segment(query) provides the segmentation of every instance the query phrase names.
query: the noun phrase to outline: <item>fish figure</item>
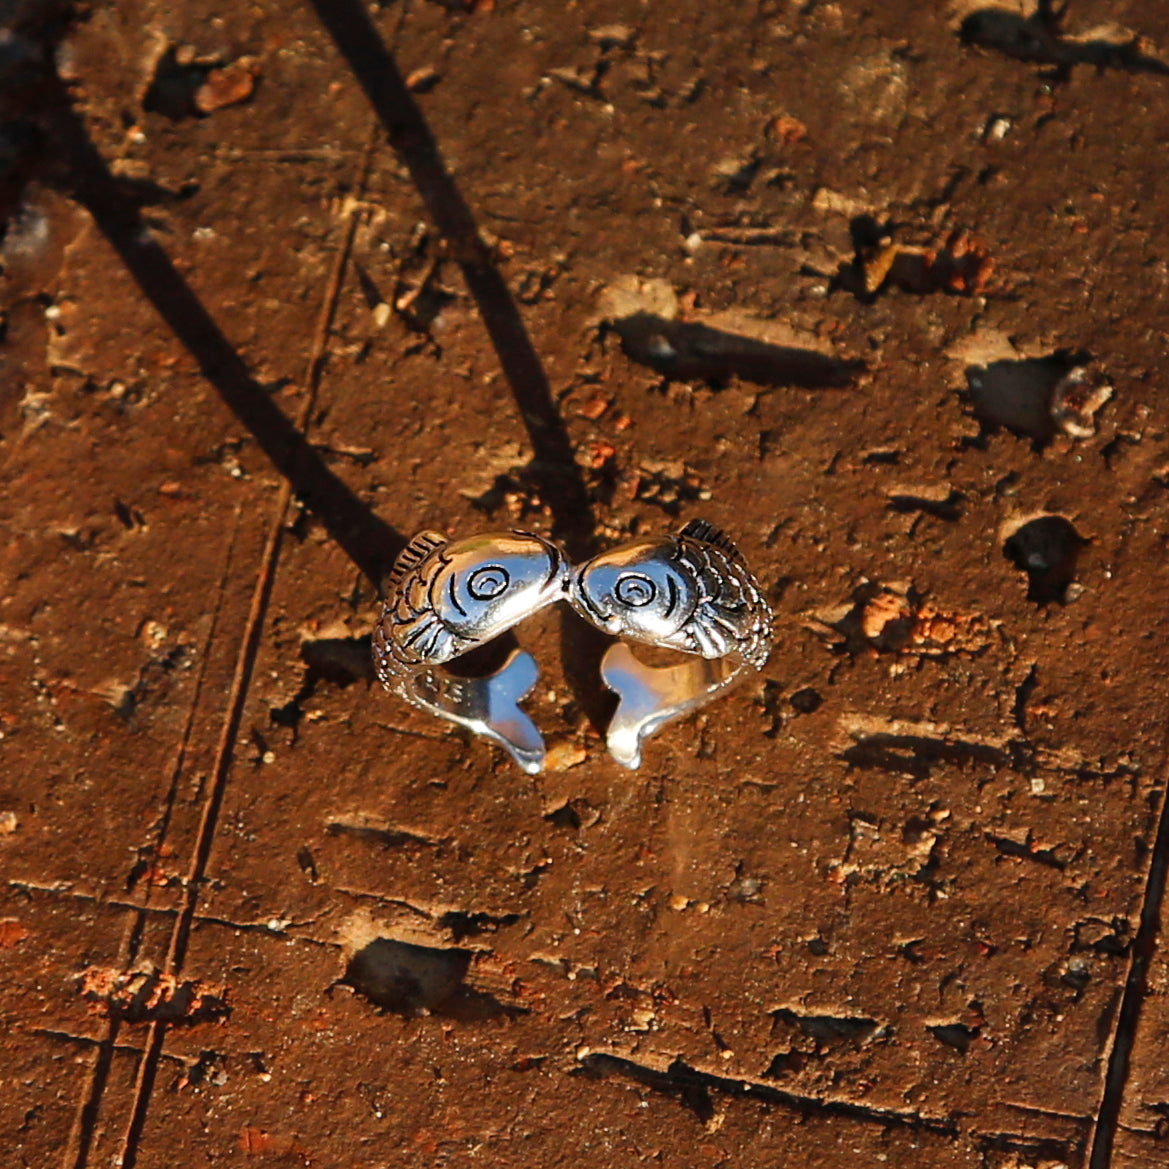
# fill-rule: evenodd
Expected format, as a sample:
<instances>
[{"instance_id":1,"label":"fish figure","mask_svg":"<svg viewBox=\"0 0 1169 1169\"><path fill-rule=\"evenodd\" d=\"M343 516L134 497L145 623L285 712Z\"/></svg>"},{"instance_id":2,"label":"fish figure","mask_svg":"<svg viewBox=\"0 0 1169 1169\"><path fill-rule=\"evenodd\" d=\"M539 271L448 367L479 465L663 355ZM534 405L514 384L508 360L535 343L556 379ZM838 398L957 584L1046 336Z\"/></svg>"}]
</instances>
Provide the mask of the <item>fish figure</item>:
<instances>
[{"instance_id":1,"label":"fish figure","mask_svg":"<svg viewBox=\"0 0 1169 1169\"><path fill-rule=\"evenodd\" d=\"M575 571L568 599L581 614L608 633L713 659L735 654L757 669L764 667L772 646L771 610L737 548L725 534L704 520L689 522L678 535L656 540L636 541L595 557Z\"/></svg>"},{"instance_id":2,"label":"fish figure","mask_svg":"<svg viewBox=\"0 0 1169 1169\"><path fill-rule=\"evenodd\" d=\"M386 602L373 636L373 656L379 680L388 688L420 666L443 664L506 631L540 607L565 596L570 572L566 559L555 545L533 534L523 532L489 533L450 543L442 534L425 531L414 537L398 557L385 585Z\"/></svg>"}]
</instances>

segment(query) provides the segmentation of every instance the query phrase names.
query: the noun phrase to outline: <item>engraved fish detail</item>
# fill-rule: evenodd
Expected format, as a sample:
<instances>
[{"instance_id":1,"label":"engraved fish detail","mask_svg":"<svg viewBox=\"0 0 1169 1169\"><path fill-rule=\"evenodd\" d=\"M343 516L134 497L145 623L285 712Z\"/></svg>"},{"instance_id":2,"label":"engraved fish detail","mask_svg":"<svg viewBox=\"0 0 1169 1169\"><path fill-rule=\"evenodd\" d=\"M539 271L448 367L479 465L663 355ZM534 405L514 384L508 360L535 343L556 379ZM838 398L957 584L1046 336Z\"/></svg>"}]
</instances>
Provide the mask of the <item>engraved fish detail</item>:
<instances>
[{"instance_id":1,"label":"engraved fish detail","mask_svg":"<svg viewBox=\"0 0 1169 1169\"><path fill-rule=\"evenodd\" d=\"M386 601L373 636L373 657L378 678L387 688L398 689L402 677L418 666L443 664L506 631L540 607L565 596L570 572L564 556L555 545L533 534L523 532L491 533L451 542L440 534L427 530L414 537L399 556L385 583Z\"/></svg>"},{"instance_id":2,"label":"engraved fish detail","mask_svg":"<svg viewBox=\"0 0 1169 1169\"><path fill-rule=\"evenodd\" d=\"M581 614L608 633L713 659L736 654L755 669L763 669L771 650L771 609L735 545L722 531L705 521L698 520L689 522L676 536L630 543L589 560L573 574L569 600Z\"/></svg>"}]
</instances>

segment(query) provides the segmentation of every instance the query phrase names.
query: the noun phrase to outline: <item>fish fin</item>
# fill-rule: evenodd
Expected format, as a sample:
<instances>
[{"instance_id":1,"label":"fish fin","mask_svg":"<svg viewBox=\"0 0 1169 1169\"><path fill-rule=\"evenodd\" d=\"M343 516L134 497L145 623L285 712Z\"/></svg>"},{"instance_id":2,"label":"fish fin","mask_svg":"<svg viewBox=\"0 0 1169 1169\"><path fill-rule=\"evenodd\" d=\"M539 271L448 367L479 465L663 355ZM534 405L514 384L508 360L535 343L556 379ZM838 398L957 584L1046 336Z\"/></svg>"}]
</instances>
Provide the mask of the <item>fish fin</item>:
<instances>
[{"instance_id":1,"label":"fish fin","mask_svg":"<svg viewBox=\"0 0 1169 1169\"><path fill-rule=\"evenodd\" d=\"M681 530L680 536L698 540L716 547L734 559L742 561L743 557L729 536L719 528L705 520L696 519L688 522Z\"/></svg>"},{"instance_id":2,"label":"fish fin","mask_svg":"<svg viewBox=\"0 0 1169 1169\"><path fill-rule=\"evenodd\" d=\"M426 530L415 535L397 557L391 570L384 583L384 594L391 597L403 578L419 563L432 552L448 543L447 538L441 534L430 530Z\"/></svg>"},{"instance_id":3,"label":"fish fin","mask_svg":"<svg viewBox=\"0 0 1169 1169\"><path fill-rule=\"evenodd\" d=\"M712 659L722 657L728 652L730 645L725 630L709 619L707 614L707 619L692 621L684 630L703 658Z\"/></svg>"}]
</instances>

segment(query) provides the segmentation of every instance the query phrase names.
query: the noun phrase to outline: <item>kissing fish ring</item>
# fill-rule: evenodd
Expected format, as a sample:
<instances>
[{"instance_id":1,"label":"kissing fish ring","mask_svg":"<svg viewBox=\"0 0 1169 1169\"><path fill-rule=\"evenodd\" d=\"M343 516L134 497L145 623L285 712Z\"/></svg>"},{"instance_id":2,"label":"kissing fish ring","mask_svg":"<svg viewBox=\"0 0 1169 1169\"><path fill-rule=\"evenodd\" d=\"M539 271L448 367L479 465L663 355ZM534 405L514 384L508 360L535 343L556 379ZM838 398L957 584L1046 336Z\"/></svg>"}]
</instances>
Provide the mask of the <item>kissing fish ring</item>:
<instances>
[{"instance_id":1,"label":"kissing fish ring","mask_svg":"<svg viewBox=\"0 0 1169 1169\"><path fill-rule=\"evenodd\" d=\"M606 686L618 695L618 706L608 729L607 745L614 758L629 769L640 766L642 741L663 725L711 701L748 673L763 669L773 644L771 608L737 548L723 532L703 520L688 523L676 536L632 542L592 558L573 573L568 600L583 617L612 635L693 654L695 659L674 666L651 667L639 661L624 642L609 647L602 660L601 673Z\"/></svg>"},{"instance_id":2,"label":"kissing fish ring","mask_svg":"<svg viewBox=\"0 0 1169 1169\"><path fill-rule=\"evenodd\" d=\"M747 674L764 668L772 646L771 609L740 553L727 536L708 522L695 520L674 536L631 542L592 558L574 571L557 545L526 532L491 533L454 542L431 530L416 535L398 557L386 581L383 610L373 635L374 665L381 683L408 701L499 743L526 773L540 772L546 752L541 734L518 703L534 686L539 673L532 655L516 648L496 674L478 678L458 677L439 667L501 634L549 604L566 599L581 616L609 634L690 654L692 659L673 666L651 667L638 660L623 642L609 647L601 661L602 680L620 699L606 736L609 750L628 769L640 766L642 742L661 726L709 702Z\"/></svg>"},{"instance_id":3,"label":"kissing fish ring","mask_svg":"<svg viewBox=\"0 0 1169 1169\"><path fill-rule=\"evenodd\" d=\"M399 555L385 583L385 603L372 639L375 670L381 683L410 702L499 743L528 774L542 769L546 749L541 734L518 703L534 686L539 673L532 655L516 648L497 672L481 679L458 677L438 668L471 649L502 634L533 613L566 595L570 567L560 548L538 536L520 531L475 536L452 543L439 533L425 531L414 537Z\"/></svg>"}]
</instances>

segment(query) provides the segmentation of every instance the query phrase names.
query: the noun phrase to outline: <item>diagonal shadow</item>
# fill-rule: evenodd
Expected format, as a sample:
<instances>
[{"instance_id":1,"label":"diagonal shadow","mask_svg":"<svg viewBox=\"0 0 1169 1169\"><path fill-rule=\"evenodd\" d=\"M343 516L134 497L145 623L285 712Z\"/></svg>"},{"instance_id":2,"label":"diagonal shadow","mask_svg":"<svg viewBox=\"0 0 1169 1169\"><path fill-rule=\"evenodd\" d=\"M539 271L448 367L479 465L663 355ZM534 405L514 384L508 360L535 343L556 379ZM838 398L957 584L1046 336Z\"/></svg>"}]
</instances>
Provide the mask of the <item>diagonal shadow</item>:
<instances>
[{"instance_id":1,"label":"diagonal shadow","mask_svg":"<svg viewBox=\"0 0 1169 1169\"><path fill-rule=\"evenodd\" d=\"M553 535L563 540L572 559L580 559L592 553L595 523L586 485L575 460L571 441L552 396L547 377L509 289L479 231L475 218L445 165L437 143L394 60L360 0L308 0L348 64L388 134L390 145L408 170L427 211L450 246L492 341L533 447L532 475L553 512Z\"/></svg>"},{"instance_id":2,"label":"diagonal shadow","mask_svg":"<svg viewBox=\"0 0 1169 1169\"><path fill-rule=\"evenodd\" d=\"M525 327L513 297L478 229L474 216L445 165L437 141L361 0L308 0L321 23L348 64L387 133L390 145L406 168L432 220L450 246L493 344L534 451L530 474L553 513L553 536L562 541L572 561L581 561L596 552L595 521L587 487L574 456L572 443L552 395L546 373ZM565 676L582 708L596 727L604 726L612 712L615 700L598 684L600 661L610 639L568 611L561 620L561 652Z\"/></svg>"},{"instance_id":3,"label":"diagonal shadow","mask_svg":"<svg viewBox=\"0 0 1169 1169\"><path fill-rule=\"evenodd\" d=\"M39 81L41 99L37 117L52 147L49 178L86 208L153 308L197 362L203 374L299 496L367 577L377 585L405 542L395 530L372 513L326 465L304 435L254 379L242 359L152 235L140 211L142 199L112 175L59 78L45 70ZM123 1163L128 1169L136 1163L147 1108L151 1100L167 1031L174 1021L152 1021L149 1046L141 1063L131 1120L123 1140ZM115 1019L102 1044L81 1116L78 1137L68 1156L78 1168L89 1163L102 1100L109 1085L109 1071L118 1023ZM219 796L238 722L234 717L223 740L228 745L217 768ZM181 968L184 936L174 950L176 968ZM199 882L192 883L188 897L193 912ZM215 826L214 809L205 823ZM206 807L217 809L217 796ZM199 860L200 871L205 868L206 856ZM254 658L254 643L246 653Z\"/></svg>"},{"instance_id":4,"label":"diagonal shadow","mask_svg":"<svg viewBox=\"0 0 1169 1169\"><path fill-rule=\"evenodd\" d=\"M85 207L155 310L198 363L202 373L300 497L359 568L377 586L406 542L401 534L374 514L325 463L318 452L257 381L203 304L152 235L131 193L113 176L71 104L69 96L59 82L49 90L43 116L65 171L58 181Z\"/></svg>"}]
</instances>

